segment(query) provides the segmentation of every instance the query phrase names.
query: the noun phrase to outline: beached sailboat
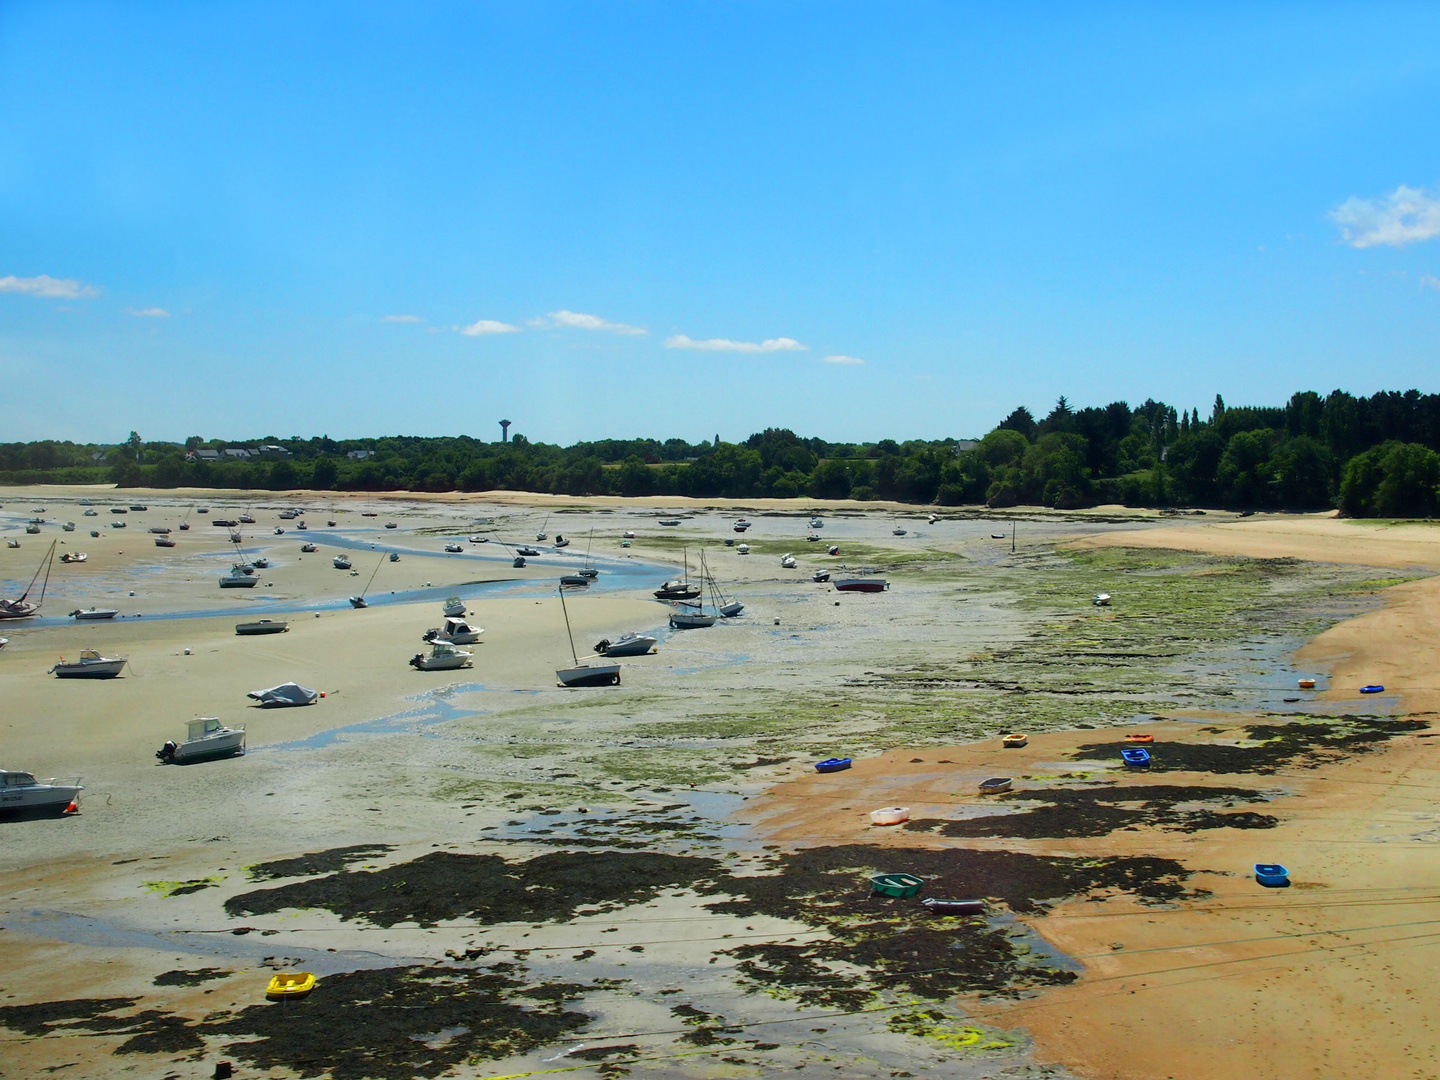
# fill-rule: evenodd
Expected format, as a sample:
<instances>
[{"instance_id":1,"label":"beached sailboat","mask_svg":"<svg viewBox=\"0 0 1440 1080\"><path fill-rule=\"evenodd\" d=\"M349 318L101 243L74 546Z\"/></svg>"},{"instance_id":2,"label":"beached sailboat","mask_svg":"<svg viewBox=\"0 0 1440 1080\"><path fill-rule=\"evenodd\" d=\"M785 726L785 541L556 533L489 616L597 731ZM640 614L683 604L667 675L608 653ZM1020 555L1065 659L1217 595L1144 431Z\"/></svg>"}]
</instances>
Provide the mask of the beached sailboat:
<instances>
[{"instance_id":1,"label":"beached sailboat","mask_svg":"<svg viewBox=\"0 0 1440 1080\"><path fill-rule=\"evenodd\" d=\"M15 600L0 600L0 620L16 620L34 617L38 613L43 602L45 591L48 584L49 573L57 550L58 541L52 541L51 547L43 558L30 582L23 593ZM42 570L46 573L42 583L40 596L35 602L29 602L28 596Z\"/></svg>"},{"instance_id":2,"label":"beached sailboat","mask_svg":"<svg viewBox=\"0 0 1440 1080\"><path fill-rule=\"evenodd\" d=\"M364 596L369 590L380 568L386 562L386 556L382 555L360 595L347 598L353 609L361 609L369 606ZM398 561L396 553L391 552L389 558L393 561Z\"/></svg>"},{"instance_id":3,"label":"beached sailboat","mask_svg":"<svg viewBox=\"0 0 1440 1080\"><path fill-rule=\"evenodd\" d=\"M714 614L705 614L703 597L699 603L694 605L676 606L669 616L669 624L672 629L692 629L713 627L719 616ZM705 557L702 550L701 559L701 584L709 583L710 578ZM693 606L694 610L685 609ZM712 592L712 606L714 597Z\"/></svg>"},{"instance_id":4,"label":"beached sailboat","mask_svg":"<svg viewBox=\"0 0 1440 1080\"><path fill-rule=\"evenodd\" d=\"M564 589L559 590L563 615L572 656L573 667L569 669L556 669L556 675L560 685L572 688L620 685L620 666L616 664L597 665L583 664L579 661L574 646L572 629L569 622Z\"/></svg>"},{"instance_id":5,"label":"beached sailboat","mask_svg":"<svg viewBox=\"0 0 1440 1080\"><path fill-rule=\"evenodd\" d=\"M598 569L593 566L591 559L591 549L593 541L593 528L592 528L587 539L587 545L584 563L577 573L581 576L591 580L598 578L599 573Z\"/></svg>"},{"instance_id":6,"label":"beached sailboat","mask_svg":"<svg viewBox=\"0 0 1440 1080\"><path fill-rule=\"evenodd\" d=\"M537 532L536 537L537 542L545 541L548 537L546 530L548 526L549 515L548 513L542 525L542 529Z\"/></svg>"},{"instance_id":7,"label":"beached sailboat","mask_svg":"<svg viewBox=\"0 0 1440 1080\"><path fill-rule=\"evenodd\" d=\"M708 563L704 558L702 552L702 566L704 579L711 591L712 603L719 614L724 618L732 618L741 614L744 609L744 604L738 601L727 598L719 586L713 572L708 570Z\"/></svg>"},{"instance_id":8,"label":"beached sailboat","mask_svg":"<svg viewBox=\"0 0 1440 1080\"><path fill-rule=\"evenodd\" d=\"M653 594L657 599L670 601L677 600L691 600L701 595L701 588L688 580L688 549L682 549L684 572L681 578L668 580L663 583L660 589L655 590Z\"/></svg>"}]
</instances>

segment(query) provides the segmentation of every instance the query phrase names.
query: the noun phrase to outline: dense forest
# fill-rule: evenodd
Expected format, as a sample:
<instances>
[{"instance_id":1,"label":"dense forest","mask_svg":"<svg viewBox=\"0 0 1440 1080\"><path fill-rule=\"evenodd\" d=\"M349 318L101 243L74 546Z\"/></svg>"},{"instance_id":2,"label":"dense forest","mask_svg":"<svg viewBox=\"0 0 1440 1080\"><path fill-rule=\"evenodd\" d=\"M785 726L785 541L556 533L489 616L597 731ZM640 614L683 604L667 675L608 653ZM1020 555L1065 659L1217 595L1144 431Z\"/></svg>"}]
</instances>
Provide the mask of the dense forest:
<instances>
[{"instance_id":1,"label":"dense forest","mask_svg":"<svg viewBox=\"0 0 1440 1080\"><path fill-rule=\"evenodd\" d=\"M1339 509L1352 516L1435 516L1440 469L1440 395L1386 392L1359 398L1338 390L1328 395L1298 392L1283 406L1227 407L1218 395L1207 418L1150 399L1134 409L1125 402L1075 409L1062 397L1043 419L1020 406L981 439L840 444L770 428L739 443L636 439L576 443L568 447L530 442L521 434L501 443L467 437L399 437L347 440L266 437L238 442L191 437L185 444L145 442L137 433L116 446L49 441L0 444L0 484L115 482L121 486L356 490L479 491L505 489L585 495L890 499L915 504L1078 507L1110 502L1149 507L1209 506L1236 509Z\"/></svg>"}]
</instances>

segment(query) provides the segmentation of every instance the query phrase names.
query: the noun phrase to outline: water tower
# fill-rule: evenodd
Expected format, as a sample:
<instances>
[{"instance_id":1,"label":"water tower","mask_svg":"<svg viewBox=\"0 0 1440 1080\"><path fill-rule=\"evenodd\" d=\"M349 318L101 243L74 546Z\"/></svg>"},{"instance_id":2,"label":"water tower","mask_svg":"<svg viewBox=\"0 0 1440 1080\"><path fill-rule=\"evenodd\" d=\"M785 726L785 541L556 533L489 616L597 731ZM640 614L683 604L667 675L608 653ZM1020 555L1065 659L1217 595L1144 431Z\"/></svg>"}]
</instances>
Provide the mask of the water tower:
<instances>
[{"instance_id":1,"label":"water tower","mask_svg":"<svg viewBox=\"0 0 1440 1080\"><path fill-rule=\"evenodd\" d=\"M512 422L506 419L499 421L502 431L502 443L507 442L508 440L508 429Z\"/></svg>"}]
</instances>

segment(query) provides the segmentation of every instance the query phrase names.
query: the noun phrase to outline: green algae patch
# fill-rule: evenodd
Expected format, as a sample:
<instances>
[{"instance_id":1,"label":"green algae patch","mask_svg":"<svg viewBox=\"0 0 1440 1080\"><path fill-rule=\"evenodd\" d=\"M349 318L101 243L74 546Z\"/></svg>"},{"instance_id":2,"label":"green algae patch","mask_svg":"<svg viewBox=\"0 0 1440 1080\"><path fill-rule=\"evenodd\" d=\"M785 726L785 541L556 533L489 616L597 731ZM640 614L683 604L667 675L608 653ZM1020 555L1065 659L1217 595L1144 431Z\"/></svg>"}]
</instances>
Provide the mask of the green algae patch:
<instances>
[{"instance_id":1,"label":"green algae patch","mask_svg":"<svg viewBox=\"0 0 1440 1080\"><path fill-rule=\"evenodd\" d=\"M922 1008L914 1011L893 1014L887 1022L887 1028L893 1032L933 1041L950 1050L971 1051L1002 1050L1012 1048L1012 1042L976 1026L959 1023L953 1018L933 1008Z\"/></svg>"},{"instance_id":2,"label":"green algae patch","mask_svg":"<svg viewBox=\"0 0 1440 1080\"><path fill-rule=\"evenodd\" d=\"M394 850L394 846L387 844L368 844L334 848L290 858L252 865L244 868L252 882L290 877L311 876L343 870L354 864L381 857Z\"/></svg>"},{"instance_id":3,"label":"green algae patch","mask_svg":"<svg viewBox=\"0 0 1440 1080\"><path fill-rule=\"evenodd\" d=\"M171 897L195 893L208 888L214 887L224 880L224 875L217 875L208 877L179 881L151 881L142 883L142 887L151 892L156 893L164 897Z\"/></svg>"}]
</instances>

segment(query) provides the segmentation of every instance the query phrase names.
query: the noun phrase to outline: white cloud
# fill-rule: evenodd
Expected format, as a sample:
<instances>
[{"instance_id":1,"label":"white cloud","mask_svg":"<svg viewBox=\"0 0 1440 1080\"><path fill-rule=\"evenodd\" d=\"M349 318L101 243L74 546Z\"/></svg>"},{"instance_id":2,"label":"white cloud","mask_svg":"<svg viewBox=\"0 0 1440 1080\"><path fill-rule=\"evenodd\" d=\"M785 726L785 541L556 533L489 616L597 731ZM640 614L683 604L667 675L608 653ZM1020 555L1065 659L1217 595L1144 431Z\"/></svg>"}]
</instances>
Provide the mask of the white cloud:
<instances>
[{"instance_id":1,"label":"white cloud","mask_svg":"<svg viewBox=\"0 0 1440 1080\"><path fill-rule=\"evenodd\" d=\"M151 307L142 309L127 309L127 312L133 316L155 318L169 318L170 314L167 310L157 307Z\"/></svg>"},{"instance_id":2,"label":"white cloud","mask_svg":"<svg viewBox=\"0 0 1440 1080\"><path fill-rule=\"evenodd\" d=\"M99 289L72 279L57 279L43 274L35 277L24 277L10 276L0 277L0 292L13 292L40 297L72 299L93 297L99 294Z\"/></svg>"},{"instance_id":3,"label":"white cloud","mask_svg":"<svg viewBox=\"0 0 1440 1080\"><path fill-rule=\"evenodd\" d=\"M420 317L415 315L403 314L397 315L388 315L384 316L382 321L393 323L419 323L425 321Z\"/></svg>"},{"instance_id":4,"label":"white cloud","mask_svg":"<svg viewBox=\"0 0 1440 1080\"><path fill-rule=\"evenodd\" d=\"M643 335L647 333L646 328L606 320L598 316L564 310L549 313L548 317L554 325L565 327L597 331L606 331L626 335Z\"/></svg>"},{"instance_id":5,"label":"white cloud","mask_svg":"<svg viewBox=\"0 0 1440 1080\"><path fill-rule=\"evenodd\" d=\"M1440 279L1433 275L1427 275L1421 276L1420 285L1423 288L1434 289L1440 292Z\"/></svg>"},{"instance_id":6,"label":"white cloud","mask_svg":"<svg viewBox=\"0 0 1440 1080\"><path fill-rule=\"evenodd\" d=\"M791 338L785 337L770 339L757 343L724 339L714 339L696 340L682 334L672 336L666 339L665 346L671 348L748 353L759 353L781 351L805 351L808 347Z\"/></svg>"},{"instance_id":7,"label":"white cloud","mask_svg":"<svg viewBox=\"0 0 1440 1080\"><path fill-rule=\"evenodd\" d=\"M1379 245L1396 246L1440 237L1440 196L1402 184L1392 192L1378 199L1361 199L1353 196L1330 211L1328 216L1340 226L1344 241L1354 247L1363 248Z\"/></svg>"},{"instance_id":8,"label":"white cloud","mask_svg":"<svg viewBox=\"0 0 1440 1080\"><path fill-rule=\"evenodd\" d=\"M482 319L472 324L459 329L460 333L469 336L479 336L520 332L520 327L494 320Z\"/></svg>"},{"instance_id":9,"label":"white cloud","mask_svg":"<svg viewBox=\"0 0 1440 1080\"><path fill-rule=\"evenodd\" d=\"M831 364L844 365L862 365L866 362L861 358L840 354L833 354L822 358L822 362Z\"/></svg>"}]
</instances>

